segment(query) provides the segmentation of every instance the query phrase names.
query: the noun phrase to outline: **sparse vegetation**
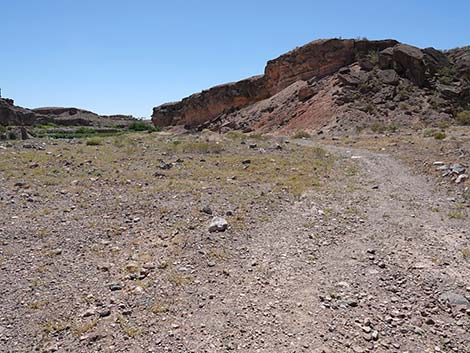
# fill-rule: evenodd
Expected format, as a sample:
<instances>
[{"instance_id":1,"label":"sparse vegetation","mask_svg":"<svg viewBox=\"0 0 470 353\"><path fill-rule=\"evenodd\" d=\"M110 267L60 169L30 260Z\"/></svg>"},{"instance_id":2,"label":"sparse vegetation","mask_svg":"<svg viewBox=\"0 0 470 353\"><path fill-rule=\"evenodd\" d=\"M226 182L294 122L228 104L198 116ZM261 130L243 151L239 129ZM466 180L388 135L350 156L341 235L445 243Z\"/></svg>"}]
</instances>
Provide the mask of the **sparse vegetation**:
<instances>
[{"instance_id":1,"label":"sparse vegetation","mask_svg":"<svg viewBox=\"0 0 470 353\"><path fill-rule=\"evenodd\" d=\"M470 126L470 111L462 111L456 114L456 120L459 125Z\"/></svg>"},{"instance_id":2,"label":"sparse vegetation","mask_svg":"<svg viewBox=\"0 0 470 353\"><path fill-rule=\"evenodd\" d=\"M153 124L143 121L138 121L131 123L128 128L128 130L136 132L148 131L149 132L159 131L160 130L153 125Z\"/></svg>"},{"instance_id":3,"label":"sparse vegetation","mask_svg":"<svg viewBox=\"0 0 470 353\"><path fill-rule=\"evenodd\" d=\"M194 141L174 141L173 144L175 146L176 150L184 153L188 153L192 152L197 153L219 153L223 151L223 147L222 144L216 142Z\"/></svg>"},{"instance_id":4,"label":"sparse vegetation","mask_svg":"<svg viewBox=\"0 0 470 353\"><path fill-rule=\"evenodd\" d=\"M75 327L74 331L76 335L80 336L84 334L92 329L97 326L98 322L99 322L99 318L95 318L93 319L81 324L79 324Z\"/></svg>"},{"instance_id":5,"label":"sparse vegetation","mask_svg":"<svg viewBox=\"0 0 470 353\"><path fill-rule=\"evenodd\" d=\"M397 131L399 127L398 126L396 123L392 123L388 124L381 122L375 121L377 122L372 123L370 127L371 130L376 133L395 132Z\"/></svg>"},{"instance_id":6,"label":"sparse vegetation","mask_svg":"<svg viewBox=\"0 0 470 353\"><path fill-rule=\"evenodd\" d=\"M123 315L119 314L117 317L116 321L119 325L122 331L129 337L134 338L142 333L142 331L140 328L130 325L128 321L125 319Z\"/></svg>"},{"instance_id":7,"label":"sparse vegetation","mask_svg":"<svg viewBox=\"0 0 470 353\"><path fill-rule=\"evenodd\" d=\"M436 131L438 132L434 132L433 137L437 140L441 140L445 139L447 135L446 134L444 131Z\"/></svg>"},{"instance_id":8,"label":"sparse vegetation","mask_svg":"<svg viewBox=\"0 0 470 353\"><path fill-rule=\"evenodd\" d=\"M293 138L298 139L306 138L310 138L312 136L307 131L303 130L298 130L293 136Z\"/></svg>"},{"instance_id":9,"label":"sparse vegetation","mask_svg":"<svg viewBox=\"0 0 470 353\"><path fill-rule=\"evenodd\" d=\"M451 66L447 66L439 69L436 73L436 75L440 83L448 85L453 84L451 83L455 80L456 74L456 73L455 69Z\"/></svg>"},{"instance_id":10,"label":"sparse vegetation","mask_svg":"<svg viewBox=\"0 0 470 353\"><path fill-rule=\"evenodd\" d=\"M168 306L161 303L157 303L152 306L151 311L152 313L157 315L160 314L168 312L169 310Z\"/></svg>"},{"instance_id":11,"label":"sparse vegetation","mask_svg":"<svg viewBox=\"0 0 470 353\"><path fill-rule=\"evenodd\" d=\"M452 219L457 219L461 220L466 218L466 215L462 212L456 211L452 211L448 213L448 217Z\"/></svg>"},{"instance_id":12,"label":"sparse vegetation","mask_svg":"<svg viewBox=\"0 0 470 353\"><path fill-rule=\"evenodd\" d=\"M99 138L91 138L87 140L86 143L87 146L98 146L102 144L102 140Z\"/></svg>"},{"instance_id":13,"label":"sparse vegetation","mask_svg":"<svg viewBox=\"0 0 470 353\"><path fill-rule=\"evenodd\" d=\"M372 51L369 52L368 57L371 62L374 66L378 65L379 59L379 55L377 51L372 50Z\"/></svg>"}]
</instances>

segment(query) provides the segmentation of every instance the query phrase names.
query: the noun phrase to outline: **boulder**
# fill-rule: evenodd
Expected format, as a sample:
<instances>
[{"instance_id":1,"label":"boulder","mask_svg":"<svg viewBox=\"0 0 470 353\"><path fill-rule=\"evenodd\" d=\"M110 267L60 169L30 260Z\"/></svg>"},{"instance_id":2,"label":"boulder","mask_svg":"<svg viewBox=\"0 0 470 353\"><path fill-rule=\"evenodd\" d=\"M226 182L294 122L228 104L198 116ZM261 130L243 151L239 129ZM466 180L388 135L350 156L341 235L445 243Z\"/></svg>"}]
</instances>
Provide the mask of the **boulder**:
<instances>
[{"instance_id":1,"label":"boulder","mask_svg":"<svg viewBox=\"0 0 470 353\"><path fill-rule=\"evenodd\" d=\"M300 99L298 100L305 101L309 99L315 95L315 90L310 86L307 85L299 89L298 93L298 97Z\"/></svg>"},{"instance_id":2,"label":"boulder","mask_svg":"<svg viewBox=\"0 0 470 353\"><path fill-rule=\"evenodd\" d=\"M403 74L405 76L418 86L421 87L426 83L426 77L425 73L426 71L423 59L424 59L424 53L418 48L409 45L403 44L397 44L393 49L393 58L395 69L399 74Z\"/></svg>"},{"instance_id":3,"label":"boulder","mask_svg":"<svg viewBox=\"0 0 470 353\"><path fill-rule=\"evenodd\" d=\"M470 82L470 46L466 46L468 47L458 48L451 50L446 53L448 57L453 65L458 76Z\"/></svg>"},{"instance_id":4,"label":"boulder","mask_svg":"<svg viewBox=\"0 0 470 353\"><path fill-rule=\"evenodd\" d=\"M422 50L424 54L424 64L428 72L433 75L441 69L450 65L449 59L443 52L431 47L430 48L426 48Z\"/></svg>"},{"instance_id":5,"label":"boulder","mask_svg":"<svg viewBox=\"0 0 470 353\"><path fill-rule=\"evenodd\" d=\"M446 97L451 98L455 98L459 97L462 93L462 88L458 86L453 85L437 84L437 89L440 93Z\"/></svg>"},{"instance_id":6,"label":"boulder","mask_svg":"<svg viewBox=\"0 0 470 353\"><path fill-rule=\"evenodd\" d=\"M371 71L373 70L375 66L373 62L370 59L364 58L358 61L359 66L365 71Z\"/></svg>"},{"instance_id":7,"label":"boulder","mask_svg":"<svg viewBox=\"0 0 470 353\"><path fill-rule=\"evenodd\" d=\"M388 69L392 69L394 65L393 64L393 48L387 48L378 53L378 59L379 67L384 70Z\"/></svg>"},{"instance_id":8,"label":"boulder","mask_svg":"<svg viewBox=\"0 0 470 353\"><path fill-rule=\"evenodd\" d=\"M358 71L360 72L352 72L348 74L338 74L339 79L344 85L355 86L362 84L368 81L369 77L368 74L362 71Z\"/></svg>"},{"instance_id":9,"label":"boulder","mask_svg":"<svg viewBox=\"0 0 470 353\"><path fill-rule=\"evenodd\" d=\"M382 70L378 71L377 76L380 81L386 84L393 85L395 86L399 84L400 77L399 76L395 70L391 69L386 69L388 70Z\"/></svg>"}]
</instances>

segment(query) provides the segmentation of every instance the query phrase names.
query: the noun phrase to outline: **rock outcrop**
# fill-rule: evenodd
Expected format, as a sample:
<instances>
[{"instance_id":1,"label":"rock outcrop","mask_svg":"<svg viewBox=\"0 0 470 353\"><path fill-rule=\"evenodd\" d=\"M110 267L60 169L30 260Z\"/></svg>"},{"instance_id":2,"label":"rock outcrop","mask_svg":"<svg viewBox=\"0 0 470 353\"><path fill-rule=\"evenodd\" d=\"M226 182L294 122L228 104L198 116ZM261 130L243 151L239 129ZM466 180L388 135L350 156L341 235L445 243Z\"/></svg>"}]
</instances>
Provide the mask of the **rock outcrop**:
<instances>
[{"instance_id":1,"label":"rock outcrop","mask_svg":"<svg viewBox=\"0 0 470 353\"><path fill-rule=\"evenodd\" d=\"M45 124L53 122L54 119L45 115L39 114L31 110L20 107L14 105L14 101L11 99L0 99L0 125L15 125L30 126L36 124Z\"/></svg>"},{"instance_id":2,"label":"rock outcrop","mask_svg":"<svg viewBox=\"0 0 470 353\"><path fill-rule=\"evenodd\" d=\"M408 125L423 121L444 120L451 123L455 112L468 108L470 101L470 51L468 47L444 52L431 48L421 49L392 40L375 41L346 39L325 39L311 42L268 62L263 75L233 83L217 86L174 103L169 103L153 108L152 122L158 126L183 125L187 128L238 129L245 131L256 130L266 132L301 128L321 132L327 128L338 129L357 128L378 120L391 125L395 123Z\"/></svg>"},{"instance_id":3,"label":"rock outcrop","mask_svg":"<svg viewBox=\"0 0 470 353\"><path fill-rule=\"evenodd\" d=\"M53 107L49 107L32 109L28 109L14 105L13 99L0 99L0 125L7 126L29 126L47 124L54 124L62 126L84 126L107 127L118 125L124 127L137 120L131 116L122 115L104 116L85 110L76 108Z\"/></svg>"},{"instance_id":4,"label":"rock outcrop","mask_svg":"<svg viewBox=\"0 0 470 353\"><path fill-rule=\"evenodd\" d=\"M269 95L266 85L264 76L257 76L241 81L217 86L186 98L179 102L165 104L154 109L153 116L152 114L154 124L158 126L183 125L194 127L223 113L229 110L238 109L268 97Z\"/></svg>"},{"instance_id":5,"label":"rock outcrop","mask_svg":"<svg viewBox=\"0 0 470 353\"><path fill-rule=\"evenodd\" d=\"M174 103L168 103L154 108L152 118L154 124L158 126L183 125L190 127L194 127L206 122L224 113L245 107L249 105L270 97L297 81L309 79L313 77L322 78L335 72L341 68L354 62L355 58L366 55L370 51L382 50L398 43L393 40L376 41L328 39L314 41L302 47L296 49L268 62L263 76L259 76L233 83L217 86Z\"/></svg>"}]
</instances>

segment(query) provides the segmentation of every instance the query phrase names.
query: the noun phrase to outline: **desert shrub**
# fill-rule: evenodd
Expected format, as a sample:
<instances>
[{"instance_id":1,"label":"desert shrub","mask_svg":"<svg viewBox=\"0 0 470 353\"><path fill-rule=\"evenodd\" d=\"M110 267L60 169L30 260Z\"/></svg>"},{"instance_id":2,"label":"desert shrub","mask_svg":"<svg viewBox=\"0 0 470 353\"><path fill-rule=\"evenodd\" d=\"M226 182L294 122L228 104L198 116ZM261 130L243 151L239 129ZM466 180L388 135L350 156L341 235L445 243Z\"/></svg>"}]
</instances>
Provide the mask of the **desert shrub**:
<instances>
[{"instance_id":1,"label":"desert shrub","mask_svg":"<svg viewBox=\"0 0 470 353\"><path fill-rule=\"evenodd\" d=\"M371 130L376 133L395 132L399 129L399 126L395 123L386 124L381 122L375 121L377 122L372 123L370 127Z\"/></svg>"},{"instance_id":2,"label":"desert shrub","mask_svg":"<svg viewBox=\"0 0 470 353\"><path fill-rule=\"evenodd\" d=\"M309 138L312 136L309 133L304 130L298 130L293 136L293 138L299 139L302 138Z\"/></svg>"},{"instance_id":3,"label":"desert shrub","mask_svg":"<svg viewBox=\"0 0 470 353\"><path fill-rule=\"evenodd\" d=\"M6 127L5 126L1 126L0 124L0 135L2 133L6 133L7 131Z\"/></svg>"},{"instance_id":4,"label":"desert shrub","mask_svg":"<svg viewBox=\"0 0 470 353\"><path fill-rule=\"evenodd\" d=\"M58 125L53 123L46 123L48 124L43 124L38 126L39 129L43 129L45 130L58 127Z\"/></svg>"},{"instance_id":5,"label":"desert shrub","mask_svg":"<svg viewBox=\"0 0 470 353\"><path fill-rule=\"evenodd\" d=\"M448 121L441 121L437 122L436 126L441 129L445 129L449 127L450 125Z\"/></svg>"},{"instance_id":6,"label":"desert shrub","mask_svg":"<svg viewBox=\"0 0 470 353\"><path fill-rule=\"evenodd\" d=\"M357 126L355 127L356 133L361 133L365 128L364 126Z\"/></svg>"},{"instance_id":7,"label":"desert shrub","mask_svg":"<svg viewBox=\"0 0 470 353\"><path fill-rule=\"evenodd\" d=\"M371 50L368 55L369 59L374 66L377 65L378 65L379 59L379 55L377 51Z\"/></svg>"},{"instance_id":8,"label":"desert shrub","mask_svg":"<svg viewBox=\"0 0 470 353\"><path fill-rule=\"evenodd\" d=\"M387 130L391 132L396 132L399 128L399 127L396 123L392 123L387 126Z\"/></svg>"},{"instance_id":9,"label":"desert shrub","mask_svg":"<svg viewBox=\"0 0 470 353\"><path fill-rule=\"evenodd\" d=\"M230 131L225 134L226 136L227 137L234 140L239 139L244 139L248 136L243 133L238 131Z\"/></svg>"},{"instance_id":10,"label":"desert shrub","mask_svg":"<svg viewBox=\"0 0 470 353\"><path fill-rule=\"evenodd\" d=\"M446 138L446 135L444 131L435 131L433 135L434 139L438 140L442 140Z\"/></svg>"},{"instance_id":11,"label":"desert shrub","mask_svg":"<svg viewBox=\"0 0 470 353\"><path fill-rule=\"evenodd\" d=\"M383 123L379 122L375 122L371 124L370 128L373 132L377 133L381 133L385 132L385 125Z\"/></svg>"},{"instance_id":12,"label":"desert shrub","mask_svg":"<svg viewBox=\"0 0 470 353\"><path fill-rule=\"evenodd\" d=\"M94 128L84 127L80 127L74 132L78 135L92 135L96 133L96 130Z\"/></svg>"},{"instance_id":13,"label":"desert shrub","mask_svg":"<svg viewBox=\"0 0 470 353\"><path fill-rule=\"evenodd\" d=\"M456 120L458 124L467 126L470 125L470 111L461 111L463 112L459 112L456 116Z\"/></svg>"},{"instance_id":14,"label":"desert shrub","mask_svg":"<svg viewBox=\"0 0 470 353\"><path fill-rule=\"evenodd\" d=\"M12 140L16 140L18 137L15 131L9 131L8 134L8 138Z\"/></svg>"},{"instance_id":15,"label":"desert shrub","mask_svg":"<svg viewBox=\"0 0 470 353\"><path fill-rule=\"evenodd\" d=\"M102 140L99 138L91 138L87 140L86 143L87 146L98 146L102 144Z\"/></svg>"},{"instance_id":16,"label":"desert shrub","mask_svg":"<svg viewBox=\"0 0 470 353\"><path fill-rule=\"evenodd\" d=\"M409 104L405 102L400 102L399 104L399 108L403 110L407 111L411 110L411 108L410 104Z\"/></svg>"},{"instance_id":17,"label":"desert shrub","mask_svg":"<svg viewBox=\"0 0 470 353\"><path fill-rule=\"evenodd\" d=\"M250 133L249 136L249 138L254 139L263 140L267 138L263 135L264 134L259 133Z\"/></svg>"},{"instance_id":18,"label":"desert shrub","mask_svg":"<svg viewBox=\"0 0 470 353\"><path fill-rule=\"evenodd\" d=\"M143 121L137 121L132 123L131 123L128 128L128 130L137 132L146 131L152 132L154 131L158 131L158 128L157 128L151 124Z\"/></svg>"},{"instance_id":19,"label":"desert shrub","mask_svg":"<svg viewBox=\"0 0 470 353\"><path fill-rule=\"evenodd\" d=\"M452 67L443 67L436 72L436 75L440 83L449 85L453 82L456 75L456 70Z\"/></svg>"}]
</instances>

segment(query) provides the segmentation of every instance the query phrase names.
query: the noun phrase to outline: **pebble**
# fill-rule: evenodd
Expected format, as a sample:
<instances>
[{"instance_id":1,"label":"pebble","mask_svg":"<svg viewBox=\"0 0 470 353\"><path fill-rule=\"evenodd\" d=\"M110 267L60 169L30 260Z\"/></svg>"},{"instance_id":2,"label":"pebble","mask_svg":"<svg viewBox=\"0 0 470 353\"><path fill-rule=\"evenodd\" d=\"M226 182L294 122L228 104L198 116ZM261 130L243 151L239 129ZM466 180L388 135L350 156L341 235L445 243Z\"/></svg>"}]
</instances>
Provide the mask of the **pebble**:
<instances>
[{"instance_id":1,"label":"pebble","mask_svg":"<svg viewBox=\"0 0 470 353\"><path fill-rule=\"evenodd\" d=\"M224 218L220 217L217 217L213 218L208 228L209 232L222 232L226 230L228 226L228 223Z\"/></svg>"},{"instance_id":2,"label":"pebble","mask_svg":"<svg viewBox=\"0 0 470 353\"><path fill-rule=\"evenodd\" d=\"M202 212L203 212L209 215L212 215L213 211L212 210L209 206L204 206L202 210Z\"/></svg>"},{"instance_id":3,"label":"pebble","mask_svg":"<svg viewBox=\"0 0 470 353\"><path fill-rule=\"evenodd\" d=\"M120 284L118 283L113 283L109 285L109 289L112 291L122 290L123 288L124 287Z\"/></svg>"}]
</instances>

